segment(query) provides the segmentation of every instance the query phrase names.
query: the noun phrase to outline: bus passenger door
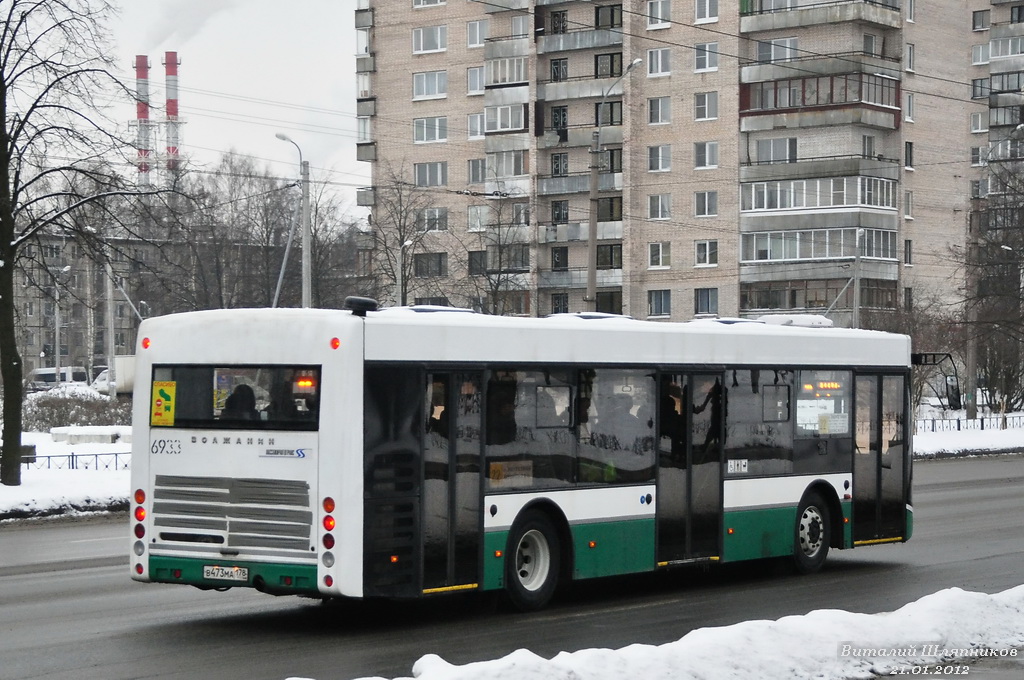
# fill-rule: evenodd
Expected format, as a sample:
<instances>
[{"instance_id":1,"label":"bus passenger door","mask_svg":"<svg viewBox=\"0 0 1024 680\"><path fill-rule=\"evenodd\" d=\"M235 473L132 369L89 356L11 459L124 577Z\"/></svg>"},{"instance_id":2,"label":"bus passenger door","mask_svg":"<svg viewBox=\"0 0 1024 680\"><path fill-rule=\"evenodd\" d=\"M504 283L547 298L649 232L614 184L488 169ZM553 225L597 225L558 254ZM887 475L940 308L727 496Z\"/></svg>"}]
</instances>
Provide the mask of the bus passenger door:
<instances>
[{"instance_id":1,"label":"bus passenger door","mask_svg":"<svg viewBox=\"0 0 1024 680\"><path fill-rule=\"evenodd\" d=\"M726 405L726 393L721 374L697 374L693 375L662 375L660 381L658 503L657 520L659 564L718 555L722 509L721 468Z\"/></svg>"},{"instance_id":2,"label":"bus passenger door","mask_svg":"<svg viewBox=\"0 0 1024 680\"><path fill-rule=\"evenodd\" d=\"M457 372L426 373L426 391L424 420L424 476L422 509L423 571L423 591L428 592L479 583L480 521L481 394L479 373Z\"/></svg>"},{"instance_id":3,"label":"bus passenger door","mask_svg":"<svg viewBox=\"0 0 1024 680\"><path fill-rule=\"evenodd\" d=\"M905 411L905 377L900 375L859 375L857 379L856 443L853 468L853 539L855 544L903 538L905 530L906 508L907 499L904 468L906 432Z\"/></svg>"}]
</instances>

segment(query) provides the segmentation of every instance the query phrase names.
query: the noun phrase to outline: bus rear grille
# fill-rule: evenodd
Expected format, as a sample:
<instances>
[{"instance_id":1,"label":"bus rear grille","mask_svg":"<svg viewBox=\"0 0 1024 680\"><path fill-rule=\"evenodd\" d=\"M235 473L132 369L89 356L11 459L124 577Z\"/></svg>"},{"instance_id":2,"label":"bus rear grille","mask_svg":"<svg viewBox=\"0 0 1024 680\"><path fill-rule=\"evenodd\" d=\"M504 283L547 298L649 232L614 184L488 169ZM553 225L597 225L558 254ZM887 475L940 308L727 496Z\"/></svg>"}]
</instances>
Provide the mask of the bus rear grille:
<instances>
[{"instance_id":1,"label":"bus rear grille","mask_svg":"<svg viewBox=\"0 0 1024 680\"><path fill-rule=\"evenodd\" d=\"M161 539L177 543L218 544L228 549L261 549L302 551L307 554L311 551L310 535L313 514L310 508L309 485L304 481L286 480L157 475L154 489L153 520Z\"/></svg>"}]
</instances>

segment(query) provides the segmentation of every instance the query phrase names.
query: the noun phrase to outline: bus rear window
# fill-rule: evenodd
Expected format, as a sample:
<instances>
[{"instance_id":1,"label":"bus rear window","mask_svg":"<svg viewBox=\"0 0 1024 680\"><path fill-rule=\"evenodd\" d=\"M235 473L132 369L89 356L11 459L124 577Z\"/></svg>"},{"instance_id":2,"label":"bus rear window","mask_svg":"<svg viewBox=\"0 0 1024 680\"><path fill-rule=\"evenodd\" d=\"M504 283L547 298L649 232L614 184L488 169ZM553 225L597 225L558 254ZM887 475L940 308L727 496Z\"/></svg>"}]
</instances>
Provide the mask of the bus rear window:
<instances>
[{"instance_id":1,"label":"bus rear window","mask_svg":"<svg viewBox=\"0 0 1024 680\"><path fill-rule=\"evenodd\" d=\"M313 431L318 429L320 389L320 366L157 365L153 367L150 419L151 426L208 429L295 430Z\"/></svg>"}]
</instances>

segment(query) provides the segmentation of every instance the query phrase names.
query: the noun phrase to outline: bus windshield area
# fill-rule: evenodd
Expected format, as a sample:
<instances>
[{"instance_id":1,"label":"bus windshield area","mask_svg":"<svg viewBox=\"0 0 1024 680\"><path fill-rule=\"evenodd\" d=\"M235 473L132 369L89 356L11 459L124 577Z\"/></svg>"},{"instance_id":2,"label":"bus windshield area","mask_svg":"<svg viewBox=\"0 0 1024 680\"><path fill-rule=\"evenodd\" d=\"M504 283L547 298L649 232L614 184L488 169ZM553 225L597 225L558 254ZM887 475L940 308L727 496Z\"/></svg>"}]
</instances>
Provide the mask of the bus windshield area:
<instances>
[{"instance_id":1,"label":"bus windshield area","mask_svg":"<svg viewBox=\"0 0 1024 680\"><path fill-rule=\"evenodd\" d=\"M204 429L230 429L314 431L318 429L320 390L320 366L243 365L154 365L150 417L150 426Z\"/></svg>"}]
</instances>

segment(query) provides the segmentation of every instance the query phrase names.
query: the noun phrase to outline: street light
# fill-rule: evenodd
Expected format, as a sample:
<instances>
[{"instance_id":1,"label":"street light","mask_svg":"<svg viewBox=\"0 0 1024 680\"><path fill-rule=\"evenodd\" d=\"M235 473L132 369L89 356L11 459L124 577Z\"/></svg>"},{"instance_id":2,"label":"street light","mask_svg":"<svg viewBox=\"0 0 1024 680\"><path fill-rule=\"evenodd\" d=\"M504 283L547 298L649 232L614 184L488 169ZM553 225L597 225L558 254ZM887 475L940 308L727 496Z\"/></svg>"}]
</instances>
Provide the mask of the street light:
<instances>
[{"instance_id":1,"label":"street light","mask_svg":"<svg viewBox=\"0 0 1024 680\"><path fill-rule=\"evenodd\" d=\"M310 212L309 183L309 166L308 161L303 160L302 151L298 144L284 133L278 132L275 136L280 140L288 142L294 145L299 154L301 178L301 214L300 221L302 232L302 257L301 261L302 295L302 308L311 308L311 235Z\"/></svg>"},{"instance_id":2,"label":"street light","mask_svg":"<svg viewBox=\"0 0 1024 680\"><path fill-rule=\"evenodd\" d=\"M400 245L398 255L396 278L396 301L399 306L405 306L405 297L403 287L404 261L404 249L414 243L410 239Z\"/></svg>"},{"instance_id":3,"label":"street light","mask_svg":"<svg viewBox=\"0 0 1024 680\"><path fill-rule=\"evenodd\" d=\"M635 67L644 61L637 57L627 67L619 77L604 90L597 111L597 128L593 134L591 157L589 192L590 208L589 217L587 285L585 299L588 303L589 311L597 311L596 293L597 265L597 240L598 184L602 150L601 145L601 132L603 125L605 101L613 88Z\"/></svg>"}]
</instances>

